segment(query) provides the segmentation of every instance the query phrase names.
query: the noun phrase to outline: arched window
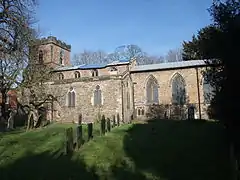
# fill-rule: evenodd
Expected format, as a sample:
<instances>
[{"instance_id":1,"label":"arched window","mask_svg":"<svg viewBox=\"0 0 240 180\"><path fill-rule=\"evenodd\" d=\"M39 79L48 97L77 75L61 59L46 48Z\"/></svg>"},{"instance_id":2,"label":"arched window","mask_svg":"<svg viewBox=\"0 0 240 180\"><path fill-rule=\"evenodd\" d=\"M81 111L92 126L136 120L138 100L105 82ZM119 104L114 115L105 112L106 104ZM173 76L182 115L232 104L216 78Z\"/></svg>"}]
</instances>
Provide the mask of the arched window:
<instances>
[{"instance_id":1,"label":"arched window","mask_svg":"<svg viewBox=\"0 0 240 180\"><path fill-rule=\"evenodd\" d=\"M64 77L63 73L59 73L58 76L59 76L59 80L63 80L64 78Z\"/></svg>"},{"instance_id":2,"label":"arched window","mask_svg":"<svg viewBox=\"0 0 240 180\"><path fill-rule=\"evenodd\" d=\"M43 64L43 51L41 49L39 52L39 63L42 64Z\"/></svg>"},{"instance_id":3,"label":"arched window","mask_svg":"<svg viewBox=\"0 0 240 180\"><path fill-rule=\"evenodd\" d=\"M80 78L80 72L76 71L74 74L76 79Z\"/></svg>"},{"instance_id":4,"label":"arched window","mask_svg":"<svg viewBox=\"0 0 240 180\"><path fill-rule=\"evenodd\" d=\"M183 77L179 74L177 72L176 76L175 74L172 80L172 104L180 105L184 105L186 102L186 96L185 81Z\"/></svg>"},{"instance_id":5,"label":"arched window","mask_svg":"<svg viewBox=\"0 0 240 180\"><path fill-rule=\"evenodd\" d=\"M139 117L141 114L141 109L139 107L137 110L138 113L137 113Z\"/></svg>"},{"instance_id":6,"label":"arched window","mask_svg":"<svg viewBox=\"0 0 240 180\"><path fill-rule=\"evenodd\" d=\"M92 69L92 77L94 77L98 76L98 70L94 69L93 71Z\"/></svg>"},{"instance_id":7,"label":"arched window","mask_svg":"<svg viewBox=\"0 0 240 180\"><path fill-rule=\"evenodd\" d=\"M95 90L94 91L94 105L101 105L102 103L102 93L100 89L100 87L101 86L97 85Z\"/></svg>"},{"instance_id":8,"label":"arched window","mask_svg":"<svg viewBox=\"0 0 240 180\"><path fill-rule=\"evenodd\" d=\"M203 89L204 103L209 104L210 104L214 94L214 90L210 83L205 79L207 78L204 78L203 81Z\"/></svg>"},{"instance_id":9,"label":"arched window","mask_svg":"<svg viewBox=\"0 0 240 180\"><path fill-rule=\"evenodd\" d=\"M137 116L144 116L144 108L143 107L139 107L138 109L137 107Z\"/></svg>"},{"instance_id":10,"label":"arched window","mask_svg":"<svg viewBox=\"0 0 240 180\"><path fill-rule=\"evenodd\" d=\"M152 76L151 75L148 79L146 86L147 104L148 103L152 103L157 104L159 103L158 88L158 83L156 79Z\"/></svg>"},{"instance_id":11,"label":"arched window","mask_svg":"<svg viewBox=\"0 0 240 180\"><path fill-rule=\"evenodd\" d=\"M73 87L70 87L70 88L67 95L67 106L70 107L75 107L76 95L74 90Z\"/></svg>"},{"instance_id":12,"label":"arched window","mask_svg":"<svg viewBox=\"0 0 240 180\"><path fill-rule=\"evenodd\" d=\"M61 49L60 54L59 64L63 65L64 63L64 51L62 50Z\"/></svg>"}]
</instances>

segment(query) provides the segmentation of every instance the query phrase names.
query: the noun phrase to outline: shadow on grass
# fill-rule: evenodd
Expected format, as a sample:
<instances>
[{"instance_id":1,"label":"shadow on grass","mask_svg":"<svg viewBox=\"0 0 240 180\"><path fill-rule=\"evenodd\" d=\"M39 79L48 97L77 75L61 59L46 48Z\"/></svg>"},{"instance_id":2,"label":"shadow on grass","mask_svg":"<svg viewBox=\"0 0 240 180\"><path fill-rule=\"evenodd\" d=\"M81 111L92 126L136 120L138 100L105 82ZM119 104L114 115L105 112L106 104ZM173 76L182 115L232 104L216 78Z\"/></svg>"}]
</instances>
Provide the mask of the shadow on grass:
<instances>
[{"instance_id":1,"label":"shadow on grass","mask_svg":"<svg viewBox=\"0 0 240 180\"><path fill-rule=\"evenodd\" d=\"M1 180L16 180L20 179L33 180L47 180L51 179L64 180L77 180L81 179L88 180L98 180L104 179L102 180L113 179L117 180L128 179L132 179L145 180L146 178L139 173L139 174L130 171L126 168L122 167L112 167L106 172L98 170L94 168L87 168L82 160L78 159L75 159L71 156L66 156L58 152L53 153L51 152L46 152L39 154L33 154L30 152L24 156L13 163L3 167L0 166Z\"/></svg>"},{"instance_id":2,"label":"shadow on grass","mask_svg":"<svg viewBox=\"0 0 240 180\"><path fill-rule=\"evenodd\" d=\"M94 169L87 169L84 164L79 160L73 160L71 156L65 156L58 152L52 153L46 152L39 154L33 154L29 151L27 154L13 163L3 167L0 166L1 180L29 179L34 180L43 180L56 179L61 180L90 179L88 180L94 179L98 179L95 173L94 174Z\"/></svg>"},{"instance_id":3,"label":"shadow on grass","mask_svg":"<svg viewBox=\"0 0 240 180\"><path fill-rule=\"evenodd\" d=\"M184 121L162 120L154 120L144 124L134 124L133 127L128 130L128 135L125 136L124 141L124 148L127 155L134 161L136 168L166 180L210 180L215 179L222 180L231 179L230 174L231 168L230 170L229 154L223 127L219 124L215 122L199 121Z\"/></svg>"}]
</instances>

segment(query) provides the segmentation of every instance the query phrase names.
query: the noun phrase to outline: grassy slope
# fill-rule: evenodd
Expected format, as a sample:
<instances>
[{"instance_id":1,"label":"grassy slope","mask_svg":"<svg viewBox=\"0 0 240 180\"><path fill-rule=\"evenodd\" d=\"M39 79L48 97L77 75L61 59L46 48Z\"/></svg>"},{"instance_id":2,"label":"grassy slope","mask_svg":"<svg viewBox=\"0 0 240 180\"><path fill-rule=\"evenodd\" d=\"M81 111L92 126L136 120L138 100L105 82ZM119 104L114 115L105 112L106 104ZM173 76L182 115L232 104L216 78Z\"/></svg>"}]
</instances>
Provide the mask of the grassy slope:
<instances>
[{"instance_id":1,"label":"grassy slope","mask_svg":"<svg viewBox=\"0 0 240 180\"><path fill-rule=\"evenodd\" d=\"M63 128L54 126L41 130L35 132L12 134L0 136L0 171L1 179L20 179L62 179L66 180L71 179L136 179L187 180L211 180L215 179L222 180L230 179L229 174L230 171L229 166L228 152L224 143L223 130L219 124L203 122L171 121L158 121L144 124L125 125L115 129L110 133L103 137L97 137L83 146L82 149L71 157L61 156L57 150L61 147L61 136L58 134L63 134Z\"/></svg>"}]
</instances>

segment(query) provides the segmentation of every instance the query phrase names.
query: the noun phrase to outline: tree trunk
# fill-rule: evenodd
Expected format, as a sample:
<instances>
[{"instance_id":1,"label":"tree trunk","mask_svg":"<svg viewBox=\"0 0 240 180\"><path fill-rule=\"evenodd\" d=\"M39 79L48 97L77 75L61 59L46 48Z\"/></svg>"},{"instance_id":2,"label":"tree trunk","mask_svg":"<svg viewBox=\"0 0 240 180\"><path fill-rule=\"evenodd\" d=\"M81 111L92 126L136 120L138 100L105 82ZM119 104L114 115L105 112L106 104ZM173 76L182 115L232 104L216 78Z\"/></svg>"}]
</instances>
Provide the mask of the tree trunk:
<instances>
[{"instance_id":1,"label":"tree trunk","mask_svg":"<svg viewBox=\"0 0 240 180\"><path fill-rule=\"evenodd\" d=\"M7 119L6 106L6 97L7 99L6 91L7 90L3 89L1 91L2 96L2 100L1 109L2 117L6 120Z\"/></svg>"}]
</instances>

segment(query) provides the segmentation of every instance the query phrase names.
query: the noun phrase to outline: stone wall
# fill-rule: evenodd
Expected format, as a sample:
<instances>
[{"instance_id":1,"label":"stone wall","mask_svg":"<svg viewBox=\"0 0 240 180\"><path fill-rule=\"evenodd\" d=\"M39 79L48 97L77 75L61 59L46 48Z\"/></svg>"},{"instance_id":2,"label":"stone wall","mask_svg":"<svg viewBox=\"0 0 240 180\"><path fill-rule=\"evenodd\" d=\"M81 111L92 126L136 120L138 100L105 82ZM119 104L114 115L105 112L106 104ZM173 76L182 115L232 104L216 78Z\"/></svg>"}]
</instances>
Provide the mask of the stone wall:
<instances>
[{"instance_id":1,"label":"stone wall","mask_svg":"<svg viewBox=\"0 0 240 180\"><path fill-rule=\"evenodd\" d=\"M98 80L82 81L80 80L76 82L68 83L60 82L56 82L53 84L51 86L52 91L62 90L59 93L61 97L58 98L59 102L54 104L54 108L55 114L59 114L59 117L55 117L57 121L70 122L77 122L79 114L82 113L83 117L83 121L92 121L97 118L98 113L103 114L108 117L112 117L118 113L122 119L122 104L121 93L122 95L121 80L119 79L111 79L111 78L107 80ZM97 85L99 85L102 92L102 99L103 103L100 108L93 105L93 93ZM75 107L67 107L67 94L71 86L75 90L76 98Z\"/></svg>"},{"instance_id":2,"label":"stone wall","mask_svg":"<svg viewBox=\"0 0 240 180\"><path fill-rule=\"evenodd\" d=\"M196 110L197 110L196 114L199 119L199 115L198 111L199 111L198 105L199 103L197 83L199 84L199 89L201 109L202 118L207 118L206 115L206 111L205 113L207 107L204 103L203 91L202 78L202 74L201 72L205 69L203 68L198 68L198 74L199 82L197 82L197 75L196 68L185 68L185 69L163 70L148 72L132 72L131 74L134 86L134 101L135 109L141 108L145 110L146 111L145 107L146 103L146 84L148 79L150 75L154 76L158 82L159 87L158 89L159 103L162 104L171 104L172 94L172 87L171 85L173 77L178 73L184 78L186 85L186 94L188 99L188 103L193 104L196 106Z\"/></svg>"},{"instance_id":3,"label":"stone wall","mask_svg":"<svg viewBox=\"0 0 240 180\"><path fill-rule=\"evenodd\" d=\"M98 72L98 76L105 76L116 75L120 75L127 71L128 70L128 66L126 65L120 65L116 66L112 66L104 68L98 69L97 70ZM92 77L92 69L79 69L77 70L67 70L63 71L55 72L55 74L60 73L62 73L64 75L64 79L70 79L75 78L75 73L78 72L80 73L80 77ZM114 68L112 67L116 68L116 71L111 71L111 68ZM58 76L54 76L56 77L57 80L58 78Z\"/></svg>"},{"instance_id":4,"label":"stone wall","mask_svg":"<svg viewBox=\"0 0 240 180\"><path fill-rule=\"evenodd\" d=\"M40 45L39 50L39 51L42 50L43 52L43 59L45 64L50 64L51 67L55 67L59 65L60 59L60 51L63 51L64 53L63 60L64 64L62 65L67 66L71 65L70 64L70 51L65 49L64 48L59 46L52 43L44 45Z\"/></svg>"}]
</instances>

